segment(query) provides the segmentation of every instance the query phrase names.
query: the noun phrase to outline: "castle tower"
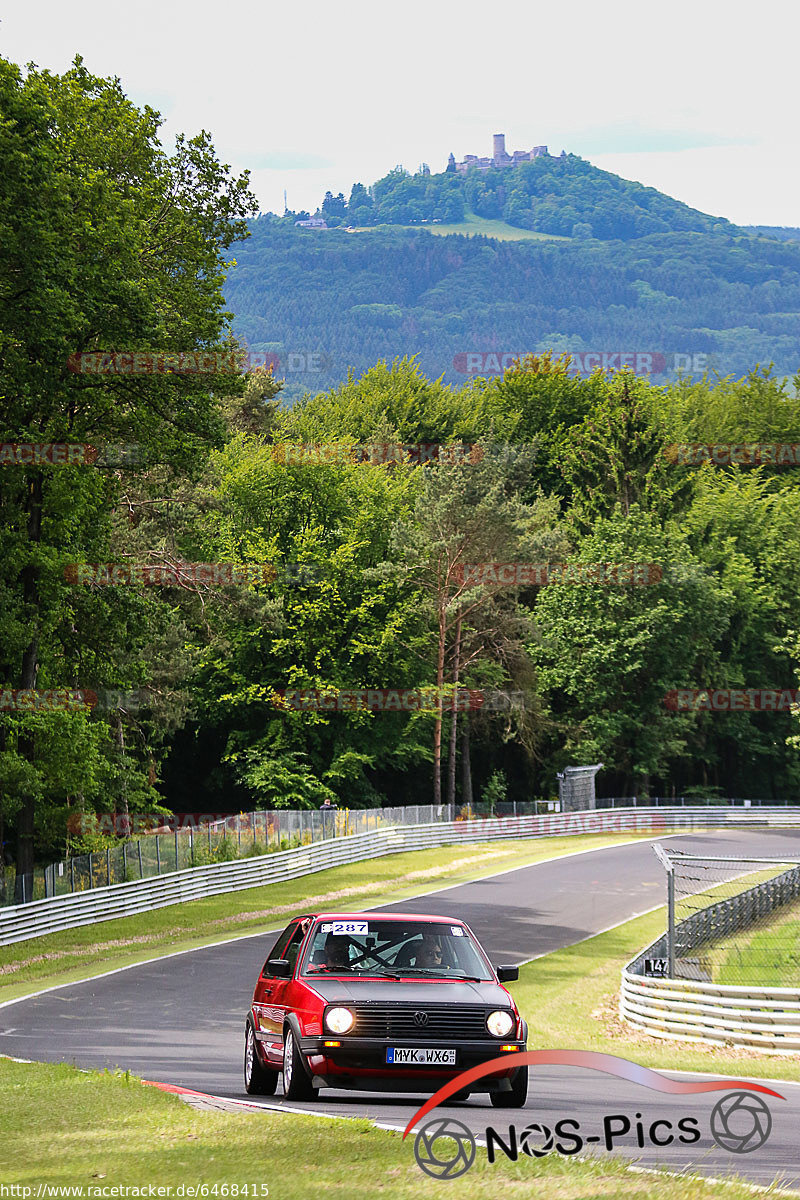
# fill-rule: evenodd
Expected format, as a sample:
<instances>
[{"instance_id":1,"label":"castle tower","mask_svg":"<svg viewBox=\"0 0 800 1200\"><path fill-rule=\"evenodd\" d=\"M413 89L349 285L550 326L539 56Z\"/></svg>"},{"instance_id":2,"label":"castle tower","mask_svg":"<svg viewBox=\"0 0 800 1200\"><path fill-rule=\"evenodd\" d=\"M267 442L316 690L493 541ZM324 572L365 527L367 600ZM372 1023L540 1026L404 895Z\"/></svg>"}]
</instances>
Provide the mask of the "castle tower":
<instances>
[{"instance_id":1,"label":"castle tower","mask_svg":"<svg viewBox=\"0 0 800 1200\"><path fill-rule=\"evenodd\" d=\"M496 165L506 161L507 155L505 144L505 133L493 134L493 159Z\"/></svg>"}]
</instances>

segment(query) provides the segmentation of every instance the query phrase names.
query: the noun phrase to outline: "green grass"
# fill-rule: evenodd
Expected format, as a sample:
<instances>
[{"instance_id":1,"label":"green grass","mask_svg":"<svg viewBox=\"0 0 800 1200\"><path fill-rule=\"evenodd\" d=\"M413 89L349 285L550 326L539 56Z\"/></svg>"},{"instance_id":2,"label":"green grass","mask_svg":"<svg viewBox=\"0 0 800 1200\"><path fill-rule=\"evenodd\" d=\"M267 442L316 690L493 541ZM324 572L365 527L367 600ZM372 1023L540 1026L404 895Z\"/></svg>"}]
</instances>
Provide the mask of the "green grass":
<instances>
[{"instance_id":1,"label":"green grass","mask_svg":"<svg viewBox=\"0 0 800 1200\"><path fill-rule=\"evenodd\" d=\"M782 863L776 866L747 872L713 886L694 893L689 893L676 899L676 909L675 918L678 923L692 916L697 912L745 891L748 891L760 884L783 874L788 868L787 864Z\"/></svg>"},{"instance_id":2,"label":"green grass","mask_svg":"<svg viewBox=\"0 0 800 1200\"><path fill-rule=\"evenodd\" d=\"M467 214L464 221L460 223L447 223L406 226L380 225L356 230L356 232L370 232L374 230L389 231L397 229L420 230L439 235L449 235L456 234L464 236L481 235L497 239L510 241L531 240L567 241L572 239L559 235L549 235L512 226L499 219L482 218L473 214Z\"/></svg>"},{"instance_id":3,"label":"green grass","mask_svg":"<svg viewBox=\"0 0 800 1200\"><path fill-rule=\"evenodd\" d=\"M757 926L718 941L699 944L691 951L714 983L761 986L800 986L800 902L790 906L790 911L774 919L766 918ZM784 863L777 866L754 871L681 899L676 906L676 921L681 921L699 911L784 873L788 865Z\"/></svg>"},{"instance_id":4,"label":"green grass","mask_svg":"<svg viewBox=\"0 0 800 1200\"><path fill-rule=\"evenodd\" d=\"M399 900L448 884L484 877L501 871L590 848L608 846L651 836L622 833L499 841L394 854L320 872L292 881L234 892L0 947L0 1003L41 988L80 979L163 955L249 933L281 928L296 912L315 907L353 911L365 905Z\"/></svg>"},{"instance_id":5,"label":"green grass","mask_svg":"<svg viewBox=\"0 0 800 1200\"><path fill-rule=\"evenodd\" d=\"M366 1120L330 1120L272 1111L235 1113L199 1110L123 1074L84 1072L65 1065L25 1064L0 1059L0 1183L34 1189L42 1185L83 1188L83 1197L92 1197L91 1188L171 1186L173 1197L180 1185L212 1187L254 1185L258 1197L264 1184L271 1200L403 1200L438 1192L458 1200L551 1200L647 1200L655 1194L665 1200L745 1200L754 1194L745 1185L734 1184L721 1190L719 1184L696 1179L633 1173L622 1159L604 1155L588 1162L554 1156L489 1165L481 1148L472 1169L455 1183L437 1183L421 1173L413 1156L413 1138L377 1129ZM514 1120L489 1109L486 1122L501 1126ZM414 1109L411 1103L400 1111L410 1117Z\"/></svg>"},{"instance_id":6,"label":"green grass","mask_svg":"<svg viewBox=\"0 0 800 1200\"><path fill-rule=\"evenodd\" d=\"M723 946L712 951L713 981L725 984L749 985L761 987L777 987L800 988L800 901L787 905L780 916L772 919L764 926L728 939Z\"/></svg>"}]
</instances>

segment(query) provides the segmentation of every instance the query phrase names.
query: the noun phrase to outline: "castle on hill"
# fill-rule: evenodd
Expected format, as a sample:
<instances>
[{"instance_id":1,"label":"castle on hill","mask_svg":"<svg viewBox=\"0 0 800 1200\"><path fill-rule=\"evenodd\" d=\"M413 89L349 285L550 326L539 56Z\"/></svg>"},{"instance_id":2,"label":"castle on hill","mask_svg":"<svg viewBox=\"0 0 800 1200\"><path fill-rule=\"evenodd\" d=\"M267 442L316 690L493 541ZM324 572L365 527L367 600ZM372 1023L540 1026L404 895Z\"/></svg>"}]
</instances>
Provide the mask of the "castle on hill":
<instances>
[{"instance_id":1,"label":"castle on hill","mask_svg":"<svg viewBox=\"0 0 800 1200\"><path fill-rule=\"evenodd\" d=\"M471 168L476 168L484 171L494 168L506 168L515 166L523 162L530 161L540 157L550 157L547 145L534 146L530 151L515 151L510 155L506 150L504 133L493 134L493 152L491 157L482 157L466 154L463 161L457 163L452 152L449 155L447 171L465 173ZM561 157L566 157L563 150Z\"/></svg>"}]
</instances>

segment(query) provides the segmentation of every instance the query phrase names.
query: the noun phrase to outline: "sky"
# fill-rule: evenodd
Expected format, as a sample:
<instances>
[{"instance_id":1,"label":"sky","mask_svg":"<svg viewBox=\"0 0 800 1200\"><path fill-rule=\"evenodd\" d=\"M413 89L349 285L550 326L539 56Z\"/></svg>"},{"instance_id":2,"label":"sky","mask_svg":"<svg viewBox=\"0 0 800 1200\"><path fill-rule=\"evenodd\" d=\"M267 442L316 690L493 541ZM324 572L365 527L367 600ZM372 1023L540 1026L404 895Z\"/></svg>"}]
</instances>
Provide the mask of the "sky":
<instances>
[{"instance_id":1,"label":"sky","mask_svg":"<svg viewBox=\"0 0 800 1200\"><path fill-rule=\"evenodd\" d=\"M291 210L316 209L327 190L346 193L355 181L369 185L399 163L413 172L424 162L442 171L449 153L489 155L493 132L505 132L507 149L528 149L539 143L580 155L599 167L656 188L693 206L741 224L800 225L800 158L797 151L796 49L800 24L800 7L764 0L755 8L709 0L675 0L667 7L611 0L602 5L566 0L546 6L499 0L488 6L469 0L407 0L401 5L309 1L298 5L240 1L234 8L199 0L145 0L123 6L112 0L29 0L0 19L0 54L22 65L31 62L60 74L78 53L95 75L120 77L125 92L139 107L148 104L164 116L161 138L169 150L176 133L209 130L220 158L238 173L247 168L262 211L282 212L285 189Z\"/></svg>"}]
</instances>

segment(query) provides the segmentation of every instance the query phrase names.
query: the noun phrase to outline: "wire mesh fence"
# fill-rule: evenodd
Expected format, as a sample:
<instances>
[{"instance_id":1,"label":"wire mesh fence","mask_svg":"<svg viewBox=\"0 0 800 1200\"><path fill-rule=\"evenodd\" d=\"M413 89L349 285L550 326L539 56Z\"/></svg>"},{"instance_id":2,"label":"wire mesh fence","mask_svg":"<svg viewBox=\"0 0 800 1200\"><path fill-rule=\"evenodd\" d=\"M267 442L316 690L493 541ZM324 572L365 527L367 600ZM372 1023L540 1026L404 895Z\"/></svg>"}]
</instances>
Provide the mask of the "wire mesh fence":
<instances>
[{"instance_id":1,"label":"wire mesh fence","mask_svg":"<svg viewBox=\"0 0 800 1200\"><path fill-rule=\"evenodd\" d=\"M312 810L266 810L223 816L215 820L179 820L173 829L153 822L154 827L133 838L120 839L92 853L73 856L19 877L9 865L0 877L0 906L7 906L155 876L192 867L281 851L337 837L343 837L393 826L476 819L489 816L523 816L555 810L555 801L533 801L525 802L461 805L411 805L358 810L343 808Z\"/></svg>"},{"instance_id":2,"label":"wire mesh fence","mask_svg":"<svg viewBox=\"0 0 800 1200\"><path fill-rule=\"evenodd\" d=\"M668 899L668 928L663 943L663 958L651 956L643 965L644 973L721 984L790 987L800 987L800 859L701 857L659 847L657 852L667 871Z\"/></svg>"}]
</instances>

